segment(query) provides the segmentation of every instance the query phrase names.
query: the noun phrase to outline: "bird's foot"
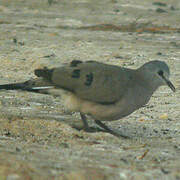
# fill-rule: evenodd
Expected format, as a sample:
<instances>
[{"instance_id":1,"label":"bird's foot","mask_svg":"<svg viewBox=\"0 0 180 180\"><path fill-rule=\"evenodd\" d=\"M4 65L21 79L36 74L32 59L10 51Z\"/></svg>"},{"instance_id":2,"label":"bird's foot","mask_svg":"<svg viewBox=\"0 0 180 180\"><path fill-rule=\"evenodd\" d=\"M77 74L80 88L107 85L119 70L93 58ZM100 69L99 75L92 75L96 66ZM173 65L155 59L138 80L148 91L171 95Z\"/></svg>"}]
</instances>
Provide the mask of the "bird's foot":
<instances>
[{"instance_id":1,"label":"bird's foot","mask_svg":"<svg viewBox=\"0 0 180 180\"><path fill-rule=\"evenodd\" d=\"M96 124L98 125L106 131L104 132L107 132L117 137L130 138L130 136L126 135L121 132L115 132L115 131L111 129L103 123L101 121L97 120L95 120Z\"/></svg>"}]
</instances>

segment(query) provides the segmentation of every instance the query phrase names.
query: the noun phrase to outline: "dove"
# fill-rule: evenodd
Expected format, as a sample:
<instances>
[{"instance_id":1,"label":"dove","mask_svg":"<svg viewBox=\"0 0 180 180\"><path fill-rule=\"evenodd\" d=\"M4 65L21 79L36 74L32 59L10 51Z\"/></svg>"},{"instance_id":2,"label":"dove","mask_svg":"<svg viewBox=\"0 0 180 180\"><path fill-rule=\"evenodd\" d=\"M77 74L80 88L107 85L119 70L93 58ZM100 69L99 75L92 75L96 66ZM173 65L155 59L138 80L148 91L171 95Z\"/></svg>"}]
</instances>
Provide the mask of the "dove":
<instances>
[{"instance_id":1,"label":"dove","mask_svg":"<svg viewBox=\"0 0 180 180\"><path fill-rule=\"evenodd\" d=\"M50 94L54 96L60 96L64 102L64 106L69 110L73 112L79 112L82 120L84 129L88 131L90 130L87 120L87 115L91 116L95 123L105 130L112 134L116 134L113 130L101 121L113 121L118 120L127 116L148 103L153 93L161 86L167 85L175 93L175 88L171 81L169 80L170 72L168 65L163 61L156 60L147 62L137 69L133 69L92 61L86 61L74 60L70 63L60 67L49 68L45 67L45 68L36 69L34 72L37 78L23 82L0 85L0 89L13 90L19 90L30 91L39 93ZM119 135L123 137L123 134Z\"/></svg>"}]
</instances>

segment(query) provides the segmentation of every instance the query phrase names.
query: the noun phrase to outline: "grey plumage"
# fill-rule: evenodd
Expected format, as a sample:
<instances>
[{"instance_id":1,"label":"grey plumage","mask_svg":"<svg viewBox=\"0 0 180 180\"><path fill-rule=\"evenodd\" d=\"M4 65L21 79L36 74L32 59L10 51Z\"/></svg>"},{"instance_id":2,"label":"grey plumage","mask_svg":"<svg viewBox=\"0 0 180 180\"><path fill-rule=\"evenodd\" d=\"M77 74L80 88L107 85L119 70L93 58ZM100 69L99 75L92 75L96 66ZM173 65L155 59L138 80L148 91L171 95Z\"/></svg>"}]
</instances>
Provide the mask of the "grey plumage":
<instances>
[{"instance_id":1,"label":"grey plumage","mask_svg":"<svg viewBox=\"0 0 180 180\"><path fill-rule=\"evenodd\" d=\"M136 70L125 68L118 66L109 65L93 61L81 62L83 61L74 60L68 65L61 67L50 69L46 68L42 69L36 69L35 74L38 78L33 80L27 81L23 83L0 85L0 89L19 89L43 93L49 93L55 95L61 94L65 102L65 105L71 110L80 112L85 128L88 129L88 125L86 121L85 114L92 116L97 124L113 133L110 129L99 121L110 121L119 119L126 116L147 103L152 95L160 85L168 85L175 92L175 88L169 80L170 71L166 63L162 61L151 61L145 64Z\"/></svg>"}]
</instances>

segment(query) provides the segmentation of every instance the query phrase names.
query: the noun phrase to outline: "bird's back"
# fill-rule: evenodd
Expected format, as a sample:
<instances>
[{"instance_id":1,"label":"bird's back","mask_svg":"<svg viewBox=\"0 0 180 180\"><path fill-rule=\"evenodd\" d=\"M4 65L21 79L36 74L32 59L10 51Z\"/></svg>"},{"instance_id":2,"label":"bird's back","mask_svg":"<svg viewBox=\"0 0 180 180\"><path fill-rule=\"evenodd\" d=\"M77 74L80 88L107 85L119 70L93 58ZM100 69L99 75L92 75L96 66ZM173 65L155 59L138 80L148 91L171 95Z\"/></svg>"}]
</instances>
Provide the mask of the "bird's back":
<instances>
[{"instance_id":1,"label":"bird's back","mask_svg":"<svg viewBox=\"0 0 180 180\"><path fill-rule=\"evenodd\" d=\"M127 68L122 68L118 66L109 65L93 61L84 62L78 61L71 61L73 62L69 65L49 70L49 77L43 75L42 73L37 73L44 70L36 70L35 74L44 78L47 79L49 78L52 83L53 84L58 87L63 88L72 92L80 98L91 101L96 102L103 104L109 104L114 103L120 100L127 90L126 87L130 87L129 83L133 76L134 70L126 69ZM43 74L47 74L47 69L45 69L46 73Z\"/></svg>"}]
</instances>

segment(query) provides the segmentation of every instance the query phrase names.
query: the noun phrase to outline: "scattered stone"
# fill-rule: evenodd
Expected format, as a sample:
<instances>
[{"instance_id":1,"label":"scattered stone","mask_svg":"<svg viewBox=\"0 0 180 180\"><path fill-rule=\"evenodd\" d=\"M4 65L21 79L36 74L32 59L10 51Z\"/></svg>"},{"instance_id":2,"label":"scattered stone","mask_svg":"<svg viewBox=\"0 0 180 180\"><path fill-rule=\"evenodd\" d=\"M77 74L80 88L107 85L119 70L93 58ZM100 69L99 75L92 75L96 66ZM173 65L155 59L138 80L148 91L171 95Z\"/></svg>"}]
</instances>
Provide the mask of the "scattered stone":
<instances>
[{"instance_id":1,"label":"scattered stone","mask_svg":"<svg viewBox=\"0 0 180 180\"><path fill-rule=\"evenodd\" d=\"M20 176L17 174L11 174L7 176L6 180L16 180L20 179Z\"/></svg>"},{"instance_id":2,"label":"scattered stone","mask_svg":"<svg viewBox=\"0 0 180 180\"><path fill-rule=\"evenodd\" d=\"M157 8L156 11L158 13L167 13L167 11L161 8Z\"/></svg>"},{"instance_id":3,"label":"scattered stone","mask_svg":"<svg viewBox=\"0 0 180 180\"><path fill-rule=\"evenodd\" d=\"M171 172L169 170L162 168L161 167L161 171L165 174L169 174Z\"/></svg>"},{"instance_id":4,"label":"scattered stone","mask_svg":"<svg viewBox=\"0 0 180 180\"><path fill-rule=\"evenodd\" d=\"M170 10L175 10L175 8L176 7L172 6L171 5Z\"/></svg>"},{"instance_id":5,"label":"scattered stone","mask_svg":"<svg viewBox=\"0 0 180 180\"><path fill-rule=\"evenodd\" d=\"M160 116L159 118L163 120L168 119L168 115L169 114L165 113L161 115Z\"/></svg>"},{"instance_id":6,"label":"scattered stone","mask_svg":"<svg viewBox=\"0 0 180 180\"><path fill-rule=\"evenodd\" d=\"M158 52L157 55L162 55L162 53L160 52Z\"/></svg>"},{"instance_id":7,"label":"scattered stone","mask_svg":"<svg viewBox=\"0 0 180 180\"><path fill-rule=\"evenodd\" d=\"M22 150L18 147L16 147L16 152L20 152Z\"/></svg>"},{"instance_id":8,"label":"scattered stone","mask_svg":"<svg viewBox=\"0 0 180 180\"><path fill-rule=\"evenodd\" d=\"M151 4L158 6L163 6L164 7L168 5L166 3L158 2L154 2Z\"/></svg>"}]
</instances>

